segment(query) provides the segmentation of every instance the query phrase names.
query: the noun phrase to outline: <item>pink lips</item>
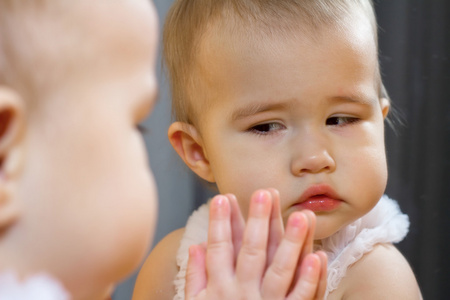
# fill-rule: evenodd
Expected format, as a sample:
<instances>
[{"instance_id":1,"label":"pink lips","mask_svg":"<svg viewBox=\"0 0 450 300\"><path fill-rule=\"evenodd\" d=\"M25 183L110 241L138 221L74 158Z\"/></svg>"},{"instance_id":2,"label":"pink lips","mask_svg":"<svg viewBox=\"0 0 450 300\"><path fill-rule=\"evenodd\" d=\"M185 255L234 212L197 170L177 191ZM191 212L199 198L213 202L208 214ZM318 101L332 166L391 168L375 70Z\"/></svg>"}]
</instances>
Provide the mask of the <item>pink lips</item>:
<instances>
[{"instance_id":1,"label":"pink lips","mask_svg":"<svg viewBox=\"0 0 450 300\"><path fill-rule=\"evenodd\" d=\"M326 212L334 210L340 206L342 202L336 192L329 186L325 184L319 184L321 185L316 185L309 188L302 194L298 202L295 206L302 209L308 209L314 212Z\"/></svg>"}]
</instances>

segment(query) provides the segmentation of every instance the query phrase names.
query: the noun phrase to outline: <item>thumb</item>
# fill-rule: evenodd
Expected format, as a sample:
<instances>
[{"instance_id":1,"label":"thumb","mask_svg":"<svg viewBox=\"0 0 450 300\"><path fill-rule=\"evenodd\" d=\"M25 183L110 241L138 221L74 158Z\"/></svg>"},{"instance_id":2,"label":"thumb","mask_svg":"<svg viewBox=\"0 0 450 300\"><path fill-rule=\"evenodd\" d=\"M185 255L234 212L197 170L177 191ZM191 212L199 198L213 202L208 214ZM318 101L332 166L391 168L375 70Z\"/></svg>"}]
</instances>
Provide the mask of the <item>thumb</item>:
<instances>
[{"instance_id":1,"label":"thumb","mask_svg":"<svg viewBox=\"0 0 450 300\"><path fill-rule=\"evenodd\" d=\"M186 275L185 298L187 300L193 299L197 295L203 290L206 289L207 284L206 263L206 249L205 245L192 245L189 249L189 257L187 267Z\"/></svg>"}]
</instances>

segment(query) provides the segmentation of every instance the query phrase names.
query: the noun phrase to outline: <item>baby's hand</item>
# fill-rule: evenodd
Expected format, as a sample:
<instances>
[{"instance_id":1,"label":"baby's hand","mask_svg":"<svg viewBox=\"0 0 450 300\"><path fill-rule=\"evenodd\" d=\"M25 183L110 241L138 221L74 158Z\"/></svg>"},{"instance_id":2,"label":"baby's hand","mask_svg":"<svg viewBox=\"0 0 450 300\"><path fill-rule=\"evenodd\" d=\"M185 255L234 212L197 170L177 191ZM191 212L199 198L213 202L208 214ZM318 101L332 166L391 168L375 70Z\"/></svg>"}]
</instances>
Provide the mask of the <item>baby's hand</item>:
<instances>
[{"instance_id":1,"label":"baby's hand","mask_svg":"<svg viewBox=\"0 0 450 300\"><path fill-rule=\"evenodd\" d=\"M233 195L220 195L213 198L210 207L210 218L208 240L206 245L191 246L189 253L189 260L186 277L186 288L185 295L187 300L227 299L323 299L326 287L326 277L327 258L324 252L312 253L315 224L315 215L309 211L291 213L284 232L280 211L278 191L272 189L256 191L251 198L249 214L246 226L239 210L236 199Z\"/></svg>"}]
</instances>

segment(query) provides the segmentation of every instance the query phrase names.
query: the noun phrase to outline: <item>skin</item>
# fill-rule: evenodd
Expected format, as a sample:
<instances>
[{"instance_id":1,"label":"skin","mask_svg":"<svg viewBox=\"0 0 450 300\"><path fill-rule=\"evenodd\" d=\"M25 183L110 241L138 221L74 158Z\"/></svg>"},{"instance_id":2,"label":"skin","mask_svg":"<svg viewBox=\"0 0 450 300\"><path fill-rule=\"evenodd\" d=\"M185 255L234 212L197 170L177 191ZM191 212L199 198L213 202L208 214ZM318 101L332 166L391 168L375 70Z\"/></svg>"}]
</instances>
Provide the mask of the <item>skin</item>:
<instances>
[{"instance_id":1,"label":"skin","mask_svg":"<svg viewBox=\"0 0 450 300\"><path fill-rule=\"evenodd\" d=\"M9 222L0 222L2 233L0 242L0 270L16 270L22 278L43 271L60 280L75 299L102 299L112 291L113 284L130 274L140 263L148 248L154 232L156 215L156 189L152 173L149 168L143 139L136 126L146 118L154 103L156 90L155 65L157 34L157 18L153 6L144 0L110 2L105 0L94 3L88 1L70 6L70 15L83 32L95 36L96 40L89 40L91 53L84 57L73 72L49 90L39 106L27 105L30 99L22 98L20 92L1 85L2 102L1 109L12 112L13 117L2 140L9 143L3 155L1 192L8 192L1 214L10 206ZM117 51L119 45L127 45L129 51Z\"/></svg>"},{"instance_id":2,"label":"skin","mask_svg":"<svg viewBox=\"0 0 450 300\"><path fill-rule=\"evenodd\" d=\"M210 29L201 45L197 68L199 95L195 103L198 114L194 125L176 122L171 125L168 135L173 147L188 166L203 179L216 183L221 193L232 193L236 196L244 216L248 213L250 195L255 189L273 187L280 191L281 211L285 225L290 215L306 207L299 204L305 192L312 189L325 187L333 192L338 204L331 209L315 209L317 220L314 240L318 243L370 211L384 193L387 180L387 172L384 141L384 120L389 110L389 100L379 97L378 63L373 29L366 17L357 11L338 31L332 27L322 27L313 37L294 31L288 40L280 36L260 37L254 39L240 38L238 33L216 28ZM364 257L377 257L360 260L348 270L347 276L356 280L344 280L328 299L385 299L395 295L397 299L420 299L420 292L408 263L403 263L396 272L384 272L386 266L395 261L404 261L402 255L392 246L380 245ZM172 282L165 282L166 278L174 278L177 271L174 256L183 232L182 228L165 238L149 256L138 281L147 282L148 296L158 288L170 294ZM373 278L378 278L366 289L356 289L361 283ZM147 266L158 264L156 269L150 271ZM161 256L161 248L171 254ZM379 246L388 249L380 255ZM167 277L155 278L164 271ZM403 280L394 286L399 275ZM378 269L369 262L378 262Z\"/></svg>"}]
</instances>

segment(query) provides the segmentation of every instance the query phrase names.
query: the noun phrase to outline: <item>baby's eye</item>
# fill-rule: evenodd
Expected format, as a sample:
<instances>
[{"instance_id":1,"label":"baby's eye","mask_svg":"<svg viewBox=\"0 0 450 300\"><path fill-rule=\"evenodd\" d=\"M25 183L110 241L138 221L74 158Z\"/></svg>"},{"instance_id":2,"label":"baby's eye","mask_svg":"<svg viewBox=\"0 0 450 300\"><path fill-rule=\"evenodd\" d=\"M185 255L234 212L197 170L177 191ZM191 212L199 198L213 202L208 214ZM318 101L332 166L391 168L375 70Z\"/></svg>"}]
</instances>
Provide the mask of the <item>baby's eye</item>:
<instances>
[{"instance_id":1,"label":"baby's eye","mask_svg":"<svg viewBox=\"0 0 450 300\"><path fill-rule=\"evenodd\" d=\"M278 123L272 123L265 123L256 125L250 128L249 131L257 134L266 135L271 133L275 131L281 130L285 128L282 124Z\"/></svg>"},{"instance_id":2,"label":"baby's eye","mask_svg":"<svg viewBox=\"0 0 450 300\"><path fill-rule=\"evenodd\" d=\"M341 126L358 122L360 119L355 117L339 116L333 116L335 117L331 117L326 120L326 125L335 126Z\"/></svg>"}]
</instances>

